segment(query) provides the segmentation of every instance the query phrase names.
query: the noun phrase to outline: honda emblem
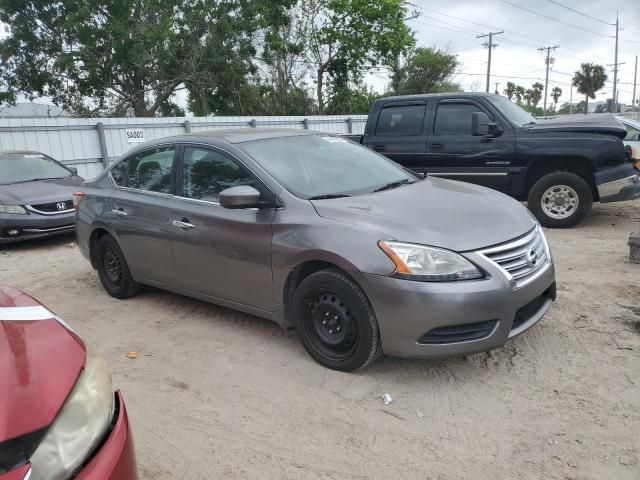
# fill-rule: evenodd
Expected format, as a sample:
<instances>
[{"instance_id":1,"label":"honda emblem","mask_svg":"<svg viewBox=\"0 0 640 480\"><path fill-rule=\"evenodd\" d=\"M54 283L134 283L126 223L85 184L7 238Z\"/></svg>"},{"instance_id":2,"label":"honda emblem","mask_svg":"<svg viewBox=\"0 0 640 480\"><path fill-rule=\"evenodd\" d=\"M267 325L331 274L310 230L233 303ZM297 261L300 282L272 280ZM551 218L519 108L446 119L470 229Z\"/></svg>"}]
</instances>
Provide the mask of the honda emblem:
<instances>
[{"instance_id":1,"label":"honda emblem","mask_svg":"<svg viewBox=\"0 0 640 480\"><path fill-rule=\"evenodd\" d=\"M56 205L57 210L60 211L66 210L66 202L57 202Z\"/></svg>"}]
</instances>

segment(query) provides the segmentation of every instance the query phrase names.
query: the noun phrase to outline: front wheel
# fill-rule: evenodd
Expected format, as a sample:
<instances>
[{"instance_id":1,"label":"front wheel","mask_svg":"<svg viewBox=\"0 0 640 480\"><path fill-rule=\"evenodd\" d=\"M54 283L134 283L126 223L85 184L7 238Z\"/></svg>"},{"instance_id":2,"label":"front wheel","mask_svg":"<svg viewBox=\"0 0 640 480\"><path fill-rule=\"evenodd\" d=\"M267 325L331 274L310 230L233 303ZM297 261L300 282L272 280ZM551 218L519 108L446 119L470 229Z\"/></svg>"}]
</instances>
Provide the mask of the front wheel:
<instances>
[{"instance_id":1,"label":"front wheel","mask_svg":"<svg viewBox=\"0 0 640 480\"><path fill-rule=\"evenodd\" d=\"M292 312L296 329L303 345L309 354L319 363L329 368L342 371L352 371L363 368L373 362L381 353L380 335L375 314L364 292L354 281L337 269L327 269L315 273L304 279L295 292L293 299Z\"/></svg>"},{"instance_id":2,"label":"front wheel","mask_svg":"<svg viewBox=\"0 0 640 480\"><path fill-rule=\"evenodd\" d=\"M531 187L528 197L528 207L543 226L550 228L563 228L572 227L581 222L591 209L593 202L593 195L589 184L579 175L569 172L553 172L542 177Z\"/></svg>"}]
</instances>

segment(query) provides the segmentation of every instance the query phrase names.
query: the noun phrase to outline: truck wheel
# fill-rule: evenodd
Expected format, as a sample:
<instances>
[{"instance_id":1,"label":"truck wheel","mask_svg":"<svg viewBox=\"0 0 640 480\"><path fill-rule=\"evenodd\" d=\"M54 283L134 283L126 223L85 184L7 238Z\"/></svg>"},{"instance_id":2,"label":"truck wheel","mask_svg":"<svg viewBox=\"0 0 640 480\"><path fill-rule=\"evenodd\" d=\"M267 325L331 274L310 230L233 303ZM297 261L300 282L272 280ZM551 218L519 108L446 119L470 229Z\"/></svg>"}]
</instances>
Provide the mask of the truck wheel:
<instances>
[{"instance_id":1,"label":"truck wheel","mask_svg":"<svg viewBox=\"0 0 640 480\"><path fill-rule=\"evenodd\" d=\"M593 196L589 184L579 175L569 172L560 171L548 174L542 177L531 187L528 197L528 207L543 226L550 228L563 228L572 227L581 222L591 209L593 202Z\"/></svg>"},{"instance_id":2,"label":"truck wheel","mask_svg":"<svg viewBox=\"0 0 640 480\"><path fill-rule=\"evenodd\" d=\"M317 362L329 368L348 372L363 368L373 362L381 353L381 342L376 317L366 296L360 287L342 272L336 269L328 269L316 272L304 279L296 290L293 297L292 312L297 332L305 349Z\"/></svg>"}]
</instances>

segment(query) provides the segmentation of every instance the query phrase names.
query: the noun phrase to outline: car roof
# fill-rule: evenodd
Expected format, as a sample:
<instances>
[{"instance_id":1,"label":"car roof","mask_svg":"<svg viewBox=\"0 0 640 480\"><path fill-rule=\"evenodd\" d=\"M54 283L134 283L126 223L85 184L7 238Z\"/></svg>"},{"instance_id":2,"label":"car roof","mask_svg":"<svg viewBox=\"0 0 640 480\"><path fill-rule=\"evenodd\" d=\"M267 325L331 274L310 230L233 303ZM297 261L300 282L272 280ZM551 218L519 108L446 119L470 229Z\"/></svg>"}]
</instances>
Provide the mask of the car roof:
<instances>
[{"instance_id":1,"label":"car roof","mask_svg":"<svg viewBox=\"0 0 640 480\"><path fill-rule=\"evenodd\" d=\"M248 128L242 128L211 130L159 139L147 143L147 145L152 145L156 143L177 142L199 142L216 144L221 141L233 144L266 139L322 134L327 135L326 133L308 130L296 129L274 128Z\"/></svg>"},{"instance_id":2,"label":"car roof","mask_svg":"<svg viewBox=\"0 0 640 480\"><path fill-rule=\"evenodd\" d=\"M481 97L500 96L499 94L482 92L443 92L441 93L418 94L410 95L391 96L380 98L375 101L376 103L390 101L413 100L444 97L458 97L462 98L471 97Z\"/></svg>"}]
</instances>

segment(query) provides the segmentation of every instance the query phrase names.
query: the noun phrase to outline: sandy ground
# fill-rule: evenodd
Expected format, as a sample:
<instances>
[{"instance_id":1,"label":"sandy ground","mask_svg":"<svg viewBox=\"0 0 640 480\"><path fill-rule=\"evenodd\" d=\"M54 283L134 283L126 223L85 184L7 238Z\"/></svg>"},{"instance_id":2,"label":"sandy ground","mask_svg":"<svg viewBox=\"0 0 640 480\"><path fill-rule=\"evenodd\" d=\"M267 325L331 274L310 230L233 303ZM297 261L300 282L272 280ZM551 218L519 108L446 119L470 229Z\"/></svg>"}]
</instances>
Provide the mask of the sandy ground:
<instances>
[{"instance_id":1,"label":"sandy ground","mask_svg":"<svg viewBox=\"0 0 640 480\"><path fill-rule=\"evenodd\" d=\"M306 354L295 336L285 336L274 323L152 288L130 301L117 301L104 293L94 272L68 238L10 247L0 252L0 283L18 287L34 294L73 325L110 363L115 385L124 392L133 428L142 479L369 479L456 479L461 478L640 479L640 266L627 263L629 233L640 228L640 202L594 207L594 212L579 229L547 231L556 260L559 298L542 322L498 351L442 361L422 361L385 358L367 370L352 375L321 368ZM126 359L125 352L140 351L138 360ZM381 398L386 391L394 400L386 407Z\"/></svg>"}]
</instances>

